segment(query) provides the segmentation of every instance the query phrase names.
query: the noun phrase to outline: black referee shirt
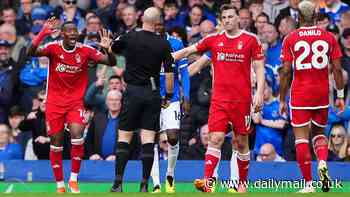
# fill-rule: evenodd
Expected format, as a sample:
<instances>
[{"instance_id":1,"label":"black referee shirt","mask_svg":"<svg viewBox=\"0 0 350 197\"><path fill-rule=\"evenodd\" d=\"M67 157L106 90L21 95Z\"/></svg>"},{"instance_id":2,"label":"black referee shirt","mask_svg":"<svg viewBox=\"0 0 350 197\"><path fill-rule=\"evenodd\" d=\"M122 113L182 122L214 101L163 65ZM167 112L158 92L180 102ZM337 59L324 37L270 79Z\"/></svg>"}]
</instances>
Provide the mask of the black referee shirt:
<instances>
[{"instance_id":1,"label":"black referee shirt","mask_svg":"<svg viewBox=\"0 0 350 197\"><path fill-rule=\"evenodd\" d=\"M112 51L115 53L123 53L126 59L126 66L124 74L124 79L127 84L138 85L150 85L150 78L153 77L156 83L157 87L159 87L159 77L162 64L166 67L171 67L173 62L173 58L171 54L171 47L167 40L158 35L153 32L142 30L139 31L133 31L119 37L113 41L112 46Z\"/></svg>"}]
</instances>

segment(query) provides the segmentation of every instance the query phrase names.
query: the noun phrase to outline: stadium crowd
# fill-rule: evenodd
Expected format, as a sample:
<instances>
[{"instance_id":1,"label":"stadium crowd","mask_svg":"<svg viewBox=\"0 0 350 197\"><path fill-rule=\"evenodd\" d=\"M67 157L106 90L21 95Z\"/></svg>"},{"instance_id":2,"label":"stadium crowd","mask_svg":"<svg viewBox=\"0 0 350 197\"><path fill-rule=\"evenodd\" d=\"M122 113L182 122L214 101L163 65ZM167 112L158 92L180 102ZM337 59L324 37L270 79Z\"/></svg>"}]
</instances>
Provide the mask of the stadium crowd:
<instances>
[{"instance_id":1,"label":"stadium crowd","mask_svg":"<svg viewBox=\"0 0 350 197\"><path fill-rule=\"evenodd\" d=\"M46 20L54 16L62 22L73 21L78 27L81 42L98 49L99 32L103 27L111 30L115 37L139 29L143 11L150 6L158 7L163 12L165 31L183 41L185 46L195 43L207 35L219 31L218 10L221 4L230 3L239 10L239 22L240 28L256 34L263 44L266 58L265 64L266 80L264 94L264 105L261 112L252 114L253 127L250 138L253 159L259 161L292 161L296 160L293 134L288 117L280 116L279 111L279 78L278 74L281 63L280 56L283 38L298 27L298 13L296 9L300 0L97 0L2 0L0 4L0 160L17 159L33 160L38 159L49 159L50 140L46 132L45 115L46 84L48 61L47 57L27 57L26 50L34 36L38 34ZM89 85L85 97L86 111L84 115L88 121L88 126L85 131L85 158L92 160L115 160L116 138L115 134L118 130L118 117L121 107L122 93L125 88L122 75L125 61L122 55L117 55L117 66L91 65L89 72ZM192 75L190 92L191 108L190 114L182 119L181 126L179 159L188 160L203 160L208 142L208 118L212 79L210 67ZM317 25L333 33L338 39L343 51L342 63L343 73L347 83L346 92L349 92L350 80L350 6L339 0L318 0L319 10L317 17ZM338 109L331 106L329 112L329 118L325 133L329 138L329 161L350 161L350 95L345 98L347 106L344 112L338 113ZM140 139L136 132L133 138L131 159L140 159ZM232 151L231 145L232 136L227 136L222 151L222 159L230 160ZM159 138L160 159L167 159L167 138ZM70 137L66 131L63 155L65 159L70 159ZM45 42L46 43L59 38L59 32L55 30ZM201 54L189 56L189 65L200 58ZM335 98L334 85L331 84L331 102Z\"/></svg>"}]
</instances>

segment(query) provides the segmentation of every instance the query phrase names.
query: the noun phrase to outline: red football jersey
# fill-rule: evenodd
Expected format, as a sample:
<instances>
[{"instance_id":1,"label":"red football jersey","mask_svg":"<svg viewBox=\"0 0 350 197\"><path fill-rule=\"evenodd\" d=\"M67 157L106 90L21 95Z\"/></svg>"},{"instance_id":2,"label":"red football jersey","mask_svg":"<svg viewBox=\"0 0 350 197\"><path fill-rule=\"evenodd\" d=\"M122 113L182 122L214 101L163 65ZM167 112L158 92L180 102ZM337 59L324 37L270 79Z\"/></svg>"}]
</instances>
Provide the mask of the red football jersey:
<instances>
[{"instance_id":1,"label":"red football jersey","mask_svg":"<svg viewBox=\"0 0 350 197\"><path fill-rule=\"evenodd\" d=\"M63 48L63 44L62 41L56 41L47 44L41 48L42 54L48 57L50 61L48 73L47 88L47 103L62 106L66 106L71 105L77 102L82 102L87 87L88 81L88 62L91 61L97 62L103 57L102 53L91 47L77 42L75 49L69 51Z\"/></svg>"},{"instance_id":2,"label":"red football jersey","mask_svg":"<svg viewBox=\"0 0 350 197\"><path fill-rule=\"evenodd\" d=\"M328 69L329 62L342 56L340 47L334 36L330 33L320 28L314 26L312 27L302 27L289 34L285 39L282 47L281 58L283 62L291 62L293 66L293 78L291 88L291 93L290 104L291 108L307 108L311 109L324 108L328 107L329 103L329 82Z\"/></svg>"},{"instance_id":3,"label":"red football jersey","mask_svg":"<svg viewBox=\"0 0 350 197\"><path fill-rule=\"evenodd\" d=\"M242 30L240 34L235 36L230 36L224 31L220 33L210 35L202 39L196 46L199 52L211 51L212 55L213 71L213 89L212 100L217 101L251 102L251 70L252 60L259 60L264 58L262 46L256 35Z\"/></svg>"}]
</instances>

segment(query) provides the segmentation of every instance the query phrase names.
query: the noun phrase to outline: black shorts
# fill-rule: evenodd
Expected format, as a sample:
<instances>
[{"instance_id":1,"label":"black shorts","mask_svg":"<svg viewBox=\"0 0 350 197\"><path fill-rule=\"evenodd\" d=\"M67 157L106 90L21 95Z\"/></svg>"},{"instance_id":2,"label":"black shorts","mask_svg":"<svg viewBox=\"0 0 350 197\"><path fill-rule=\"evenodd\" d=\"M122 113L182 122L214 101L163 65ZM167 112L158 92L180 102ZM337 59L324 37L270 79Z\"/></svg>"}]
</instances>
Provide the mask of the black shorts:
<instances>
[{"instance_id":1,"label":"black shorts","mask_svg":"<svg viewBox=\"0 0 350 197\"><path fill-rule=\"evenodd\" d=\"M159 131L160 121L161 101L159 89L152 91L151 86L137 86L128 84L126 89L123 94L122 104L122 108L119 117L120 118L119 127L120 130L129 131L136 131L136 129L144 129L156 131Z\"/></svg>"}]
</instances>

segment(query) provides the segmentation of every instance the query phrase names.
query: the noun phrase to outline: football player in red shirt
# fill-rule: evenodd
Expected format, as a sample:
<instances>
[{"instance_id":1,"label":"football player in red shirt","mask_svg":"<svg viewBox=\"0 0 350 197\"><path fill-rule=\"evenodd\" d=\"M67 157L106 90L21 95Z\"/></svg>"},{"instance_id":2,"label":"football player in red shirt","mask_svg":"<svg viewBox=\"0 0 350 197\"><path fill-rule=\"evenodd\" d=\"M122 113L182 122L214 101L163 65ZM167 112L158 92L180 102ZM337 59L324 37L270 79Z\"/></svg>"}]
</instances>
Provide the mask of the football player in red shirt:
<instances>
[{"instance_id":1,"label":"football player in red shirt","mask_svg":"<svg viewBox=\"0 0 350 197\"><path fill-rule=\"evenodd\" d=\"M311 164L311 156L309 148L309 136L312 130L312 142L313 148L318 160L318 173L322 182L322 191L329 191L330 183L330 179L326 163L328 155L328 142L327 138L324 134L324 127L326 127L328 118L329 94L329 68L330 62L337 90L337 97L336 104L342 112L344 105L344 85L340 60L342 55L340 47L335 38L332 34L322 29L315 26L315 9L316 5L311 1L305 0L298 4L301 25L300 28L289 34L285 39L283 43L281 57L283 65L280 75L281 84L280 91L280 114L287 113L286 94L291 83L290 102L289 100L291 122L295 136L296 158L306 183L305 187L299 192L314 192L315 190L312 185Z\"/></svg>"},{"instance_id":2,"label":"football player in red shirt","mask_svg":"<svg viewBox=\"0 0 350 197\"><path fill-rule=\"evenodd\" d=\"M253 101L254 111L260 111L263 103L263 93L265 77L264 74L264 56L261 44L256 35L239 29L237 10L230 5L223 5L220 11L222 24L225 30L215 34L209 35L196 44L174 53L174 58L177 60L196 52L202 53L206 51L210 51L212 55L213 71L213 91L208 122L209 128L209 143L205 158L205 168L204 179L197 179L194 184L197 189L204 192L213 192L213 187L215 182L213 178L213 172L220 159L221 153L221 149L227 130L228 122L232 123L233 129L237 137L238 149L237 161L239 170L239 181L238 192L246 192L245 183L247 179L250 155L248 143L248 136L250 131L252 94L251 89L251 67L253 63L257 78L257 91Z\"/></svg>"},{"instance_id":3,"label":"football player in red shirt","mask_svg":"<svg viewBox=\"0 0 350 197\"><path fill-rule=\"evenodd\" d=\"M77 42L79 34L76 25L72 22L65 22L61 27L61 35L64 40L51 42L41 47L38 45L43 41L45 37L53 32L59 21L53 18L46 22L41 31L33 40L31 45L28 50L28 54L32 56L47 56L50 60L47 83L46 118L47 131L50 138L50 161L57 184L57 193L65 193L65 187L63 179L62 162L62 145L64 133L63 132L66 124L71 136L71 156L72 162L71 173L68 185L72 193L80 193L78 185L77 178L84 155L84 144L83 133L86 121L84 116L85 114L83 99L88 81L88 65L89 61L114 66L116 62L115 57L108 51L111 41L110 34L105 29L100 33L101 41L98 45L105 51L106 55L89 46Z\"/></svg>"}]
</instances>

